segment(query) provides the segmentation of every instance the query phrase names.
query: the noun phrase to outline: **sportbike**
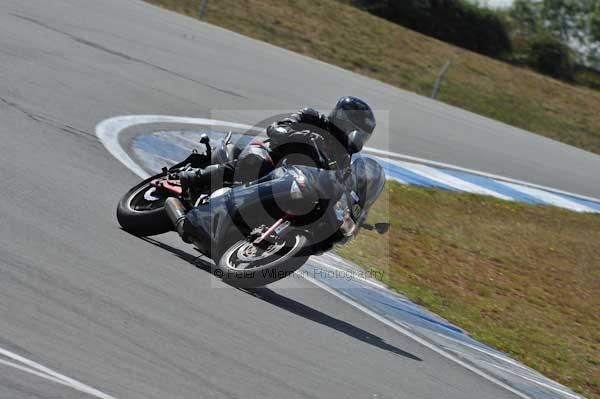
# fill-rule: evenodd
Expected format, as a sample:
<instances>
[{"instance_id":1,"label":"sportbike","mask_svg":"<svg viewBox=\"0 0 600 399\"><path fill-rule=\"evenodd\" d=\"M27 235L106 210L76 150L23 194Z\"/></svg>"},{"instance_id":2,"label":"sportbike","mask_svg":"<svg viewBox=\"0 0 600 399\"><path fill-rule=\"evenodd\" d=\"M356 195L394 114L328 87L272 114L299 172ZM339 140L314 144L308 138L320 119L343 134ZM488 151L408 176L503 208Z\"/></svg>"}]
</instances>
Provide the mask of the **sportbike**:
<instances>
[{"instance_id":1,"label":"sportbike","mask_svg":"<svg viewBox=\"0 0 600 399\"><path fill-rule=\"evenodd\" d=\"M195 150L184 160L143 181L128 191L118 203L117 218L124 230L143 237L174 231L174 225L164 205L168 198L177 198L184 208L180 211L189 218L195 229L192 242L200 252L215 262L215 274L231 285L248 288L262 286L286 277L301 267L311 255L320 254L331 249L334 245L346 243L357 235L360 227L384 234L390 226L386 223L366 224L367 211L380 195L385 183L385 175L381 166L371 158L357 157L350 163L350 154L344 168L335 168L320 147L320 140L311 140L318 158L317 166L283 164L263 177L249 183L226 183L215 191L207 186L183 190L177 175L190 167L199 168L236 159L242 149L231 143L231 133L221 140L211 140L205 133L199 141L206 148L201 154Z\"/></svg>"}]
</instances>

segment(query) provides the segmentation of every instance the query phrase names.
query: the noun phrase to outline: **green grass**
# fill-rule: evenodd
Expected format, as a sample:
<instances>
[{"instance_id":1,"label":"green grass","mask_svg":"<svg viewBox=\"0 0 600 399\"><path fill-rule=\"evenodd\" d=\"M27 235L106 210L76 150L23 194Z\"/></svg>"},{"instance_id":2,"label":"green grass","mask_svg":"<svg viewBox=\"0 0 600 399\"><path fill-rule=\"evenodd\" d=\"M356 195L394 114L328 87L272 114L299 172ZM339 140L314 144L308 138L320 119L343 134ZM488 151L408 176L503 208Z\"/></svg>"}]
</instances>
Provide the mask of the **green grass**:
<instances>
[{"instance_id":1,"label":"green grass","mask_svg":"<svg viewBox=\"0 0 600 399\"><path fill-rule=\"evenodd\" d=\"M452 60L452 65L445 79L439 99L450 104L514 125L586 150L600 154L600 92L567 84L548 77L461 49L401 27L336 0L322 0L318 2L307 0L209 0L205 20L223 27L357 72L423 95L429 95L438 72L447 60ZM191 16L196 16L199 0L145 0L151 3ZM577 79L595 80L594 76L582 74Z\"/></svg>"},{"instance_id":2,"label":"green grass","mask_svg":"<svg viewBox=\"0 0 600 399\"><path fill-rule=\"evenodd\" d=\"M576 213L554 207L534 206L479 196L405 186L388 182L387 191L371 212L371 221L390 220L392 226L387 240L373 232L365 231L351 244L337 248L337 252L367 269L383 273L383 282L411 299L465 329L475 338L495 347L550 377L591 398L600 398L600 231L600 215Z\"/></svg>"}]
</instances>

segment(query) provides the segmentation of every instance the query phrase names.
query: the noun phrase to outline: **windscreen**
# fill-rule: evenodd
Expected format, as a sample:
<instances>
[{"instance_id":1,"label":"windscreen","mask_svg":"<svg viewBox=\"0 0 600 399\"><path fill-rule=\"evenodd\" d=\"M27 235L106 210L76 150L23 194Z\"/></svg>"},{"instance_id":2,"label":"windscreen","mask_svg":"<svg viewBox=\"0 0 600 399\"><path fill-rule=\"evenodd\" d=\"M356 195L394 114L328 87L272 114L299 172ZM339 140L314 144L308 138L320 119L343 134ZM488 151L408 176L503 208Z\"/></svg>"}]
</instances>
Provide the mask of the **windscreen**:
<instances>
[{"instance_id":1,"label":"windscreen","mask_svg":"<svg viewBox=\"0 0 600 399\"><path fill-rule=\"evenodd\" d=\"M369 208L377 200L383 189L385 182L385 174L381 165L373 159L364 157L357 157L352 163L352 172L355 184L356 192L359 198L359 203L362 208Z\"/></svg>"}]
</instances>

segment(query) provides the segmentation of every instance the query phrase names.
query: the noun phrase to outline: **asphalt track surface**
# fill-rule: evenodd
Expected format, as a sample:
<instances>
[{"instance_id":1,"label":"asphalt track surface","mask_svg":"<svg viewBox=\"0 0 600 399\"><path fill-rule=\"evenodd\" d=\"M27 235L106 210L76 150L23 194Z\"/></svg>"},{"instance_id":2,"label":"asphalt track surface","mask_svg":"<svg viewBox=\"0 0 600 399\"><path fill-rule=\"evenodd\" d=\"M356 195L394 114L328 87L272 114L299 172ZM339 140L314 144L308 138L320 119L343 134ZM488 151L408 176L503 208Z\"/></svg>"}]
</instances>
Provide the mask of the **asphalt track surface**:
<instances>
[{"instance_id":1,"label":"asphalt track surface","mask_svg":"<svg viewBox=\"0 0 600 399\"><path fill-rule=\"evenodd\" d=\"M0 162L2 181L0 193L0 398L120 398L356 398L492 398L515 397L511 393L462 368L299 278L253 295L223 286L174 235L159 236L157 241L136 238L118 229L114 215L117 199L139 180L106 151L94 134L95 123L115 115L151 113L208 116L215 110L285 110L308 104L324 107L346 92L364 96L378 108L391 110L391 150L497 173L587 195L600 196L599 157L517 131L392 88L136 1L4 0L0 4ZM46 372L35 374L35 366L16 368L15 353L83 384L88 390ZM228 119L246 122L243 111L227 111ZM382 141L372 143L387 150Z\"/></svg>"}]
</instances>

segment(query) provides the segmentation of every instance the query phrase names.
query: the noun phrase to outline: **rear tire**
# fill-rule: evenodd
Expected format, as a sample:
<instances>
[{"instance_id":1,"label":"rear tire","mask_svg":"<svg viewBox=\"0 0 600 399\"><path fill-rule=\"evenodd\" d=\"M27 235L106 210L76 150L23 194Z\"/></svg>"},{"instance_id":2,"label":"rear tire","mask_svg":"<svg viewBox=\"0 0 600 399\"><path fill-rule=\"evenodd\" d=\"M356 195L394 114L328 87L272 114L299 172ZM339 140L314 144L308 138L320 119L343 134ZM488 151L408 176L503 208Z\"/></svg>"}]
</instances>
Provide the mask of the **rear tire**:
<instances>
[{"instance_id":1,"label":"rear tire","mask_svg":"<svg viewBox=\"0 0 600 399\"><path fill-rule=\"evenodd\" d=\"M233 286L241 288L254 288L264 286L289 276L303 265L309 258L305 253L308 240L305 235L298 233L292 233L287 237L284 246L276 253L286 252L279 257L273 256L273 260L265 264L254 267L251 261L248 263L248 267L241 269L236 267L237 258L240 252L249 245L248 239L241 240L231 245L223 254L218 263L218 270L214 273L223 279L223 281Z\"/></svg>"},{"instance_id":2,"label":"rear tire","mask_svg":"<svg viewBox=\"0 0 600 399\"><path fill-rule=\"evenodd\" d=\"M152 189L149 183L165 174L160 174L149 178L140 183L128 191L119 202L117 208L117 218L122 228L130 233L141 236L147 236L161 234L174 230L173 226L166 213L164 206L164 200L167 198L157 200L157 204L152 204L153 208L146 210L135 210L133 203L136 201L148 191Z\"/></svg>"}]
</instances>

